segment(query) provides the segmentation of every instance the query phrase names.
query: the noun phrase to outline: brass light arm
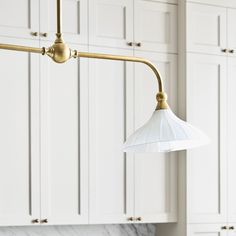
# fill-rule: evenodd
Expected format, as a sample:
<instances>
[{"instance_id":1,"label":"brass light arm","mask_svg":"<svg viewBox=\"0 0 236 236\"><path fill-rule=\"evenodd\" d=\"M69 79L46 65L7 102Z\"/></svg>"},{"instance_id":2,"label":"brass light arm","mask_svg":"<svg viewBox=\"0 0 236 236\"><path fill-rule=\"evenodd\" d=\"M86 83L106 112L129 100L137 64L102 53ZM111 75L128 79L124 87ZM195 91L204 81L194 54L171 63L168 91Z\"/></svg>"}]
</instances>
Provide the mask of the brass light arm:
<instances>
[{"instance_id":1,"label":"brass light arm","mask_svg":"<svg viewBox=\"0 0 236 236\"><path fill-rule=\"evenodd\" d=\"M163 84L160 72L152 62L146 59L138 57L128 56L117 55L105 54L96 53L82 52L78 52L80 51L76 52L75 53L77 57L89 58L100 59L113 60L122 61L137 62L145 64L151 68L155 75L157 79L159 92L162 93L164 92Z\"/></svg>"},{"instance_id":2,"label":"brass light arm","mask_svg":"<svg viewBox=\"0 0 236 236\"><path fill-rule=\"evenodd\" d=\"M36 53L43 54L44 56L45 52L45 48L40 48L25 46L18 45L4 44L0 44L0 49L11 50L18 51L27 52Z\"/></svg>"}]
</instances>

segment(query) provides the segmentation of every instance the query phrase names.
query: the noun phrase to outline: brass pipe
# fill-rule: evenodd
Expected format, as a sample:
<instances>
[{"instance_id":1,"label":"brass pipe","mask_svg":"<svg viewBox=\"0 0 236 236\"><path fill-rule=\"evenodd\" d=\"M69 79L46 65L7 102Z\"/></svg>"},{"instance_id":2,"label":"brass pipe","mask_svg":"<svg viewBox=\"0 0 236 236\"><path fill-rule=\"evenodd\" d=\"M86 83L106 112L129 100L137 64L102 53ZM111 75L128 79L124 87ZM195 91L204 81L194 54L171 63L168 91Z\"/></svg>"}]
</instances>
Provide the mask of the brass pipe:
<instances>
[{"instance_id":1,"label":"brass pipe","mask_svg":"<svg viewBox=\"0 0 236 236\"><path fill-rule=\"evenodd\" d=\"M61 24L62 20L61 17L62 19L61 4L61 0L57 0L57 36L60 37L61 35L61 27L62 29Z\"/></svg>"},{"instance_id":2,"label":"brass pipe","mask_svg":"<svg viewBox=\"0 0 236 236\"><path fill-rule=\"evenodd\" d=\"M45 54L45 49L43 48L39 48L24 46L17 45L5 44L0 44L0 49L11 50L18 51L29 52L34 53Z\"/></svg>"},{"instance_id":3,"label":"brass pipe","mask_svg":"<svg viewBox=\"0 0 236 236\"><path fill-rule=\"evenodd\" d=\"M88 58L100 59L113 60L122 61L137 62L145 64L150 67L156 76L158 83L159 92L162 93L164 92L164 88L163 83L160 72L158 70L154 64L148 60L143 58L130 56L115 55L105 54L96 53L82 52L78 52L77 50L76 55L77 57Z\"/></svg>"}]
</instances>

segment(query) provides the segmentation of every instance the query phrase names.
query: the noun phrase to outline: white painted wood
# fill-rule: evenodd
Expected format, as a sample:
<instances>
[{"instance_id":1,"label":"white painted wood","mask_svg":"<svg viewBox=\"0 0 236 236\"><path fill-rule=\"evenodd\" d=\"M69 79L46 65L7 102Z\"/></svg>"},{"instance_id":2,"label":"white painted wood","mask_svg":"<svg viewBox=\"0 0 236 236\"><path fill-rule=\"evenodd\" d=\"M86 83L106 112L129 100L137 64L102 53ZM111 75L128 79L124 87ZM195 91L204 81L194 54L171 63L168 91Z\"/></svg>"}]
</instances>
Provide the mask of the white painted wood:
<instances>
[{"instance_id":1,"label":"white painted wood","mask_svg":"<svg viewBox=\"0 0 236 236\"><path fill-rule=\"evenodd\" d=\"M32 36L31 32L39 32L39 0L22 0L18 1L12 0L0 0L0 36L5 36L21 38L30 39L38 39L38 37Z\"/></svg>"},{"instance_id":2,"label":"white painted wood","mask_svg":"<svg viewBox=\"0 0 236 236\"><path fill-rule=\"evenodd\" d=\"M236 18L236 9L229 9L228 7L227 12L227 34L228 46L227 46L229 50L234 50L234 53L230 53L227 55L231 56L235 56L236 54L236 30L234 26L235 26Z\"/></svg>"},{"instance_id":3,"label":"white painted wood","mask_svg":"<svg viewBox=\"0 0 236 236\"><path fill-rule=\"evenodd\" d=\"M213 5L217 6L226 7L236 8L236 4L235 0L213 0L215 1L211 0L188 0L185 2L193 2L202 4ZM183 0L179 0L181 1Z\"/></svg>"},{"instance_id":4,"label":"white painted wood","mask_svg":"<svg viewBox=\"0 0 236 236\"><path fill-rule=\"evenodd\" d=\"M66 42L71 43L88 44L88 0L62 0L62 28L63 36ZM40 5L40 31L43 33L47 33L48 35L46 38L41 36L41 40L55 40L55 35L57 27L56 18L56 0L41 0Z\"/></svg>"},{"instance_id":5,"label":"white painted wood","mask_svg":"<svg viewBox=\"0 0 236 236\"><path fill-rule=\"evenodd\" d=\"M48 219L48 224L88 224L88 67L86 59L76 60L72 60L62 65L54 63L50 58L42 58L41 61L41 152L41 219ZM79 50L83 51L87 49L86 47L77 46Z\"/></svg>"},{"instance_id":6,"label":"white painted wood","mask_svg":"<svg viewBox=\"0 0 236 236\"><path fill-rule=\"evenodd\" d=\"M134 2L134 41L137 43L141 43L141 47L136 47L137 50L152 51L177 53L177 6L172 4L167 4L154 1L138 0Z\"/></svg>"},{"instance_id":7,"label":"white painted wood","mask_svg":"<svg viewBox=\"0 0 236 236\"><path fill-rule=\"evenodd\" d=\"M231 222L228 226L229 228L228 232L228 236L236 236L236 224L235 223L231 224Z\"/></svg>"},{"instance_id":8,"label":"white painted wood","mask_svg":"<svg viewBox=\"0 0 236 236\"><path fill-rule=\"evenodd\" d=\"M39 174L39 92L39 56L26 53L7 51L1 50L0 59L1 74L0 87L0 108L1 106L0 139L1 146L0 151L0 187L1 191L0 198L0 226L13 225L31 225L32 220L40 217ZM37 42L7 39L8 42L18 44L26 43L31 46L38 46ZM6 43L6 38L0 37L1 42Z\"/></svg>"},{"instance_id":9,"label":"white painted wood","mask_svg":"<svg viewBox=\"0 0 236 236\"><path fill-rule=\"evenodd\" d=\"M129 49L133 47L127 45L128 42L133 42L133 0L89 0L89 44L91 45L112 47Z\"/></svg>"},{"instance_id":10,"label":"white painted wood","mask_svg":"<svg viewBox=\"0 0 236 236\"><path fill-rule=\"evenodd\" d=\"M161 153L154 154L136 154L134 159L135 179L135 217L141 217L143 223L156 222L175 222L177 219L177 164L176 153L167 154ZM145 123L151 116L155 109L156 103L157 84L156 79L152 71L145 65L135 63L135 97L134 101L135 105L134 121L135 119L135 129L137 129ZM176 112L177 102L177 57L173 55L152 53L136 52L135 56L147 58L156 64L162 74L165 84L166 91L169 95L169 104Z\"/></svg>"},{"instance_id":11,"label":"white painted wood","mask_svg":"<svg viewBox=\"0 0 236 236\"><path fill-rule=\"evenodd\" d=\"M227 224L192 224L188 226L188 236L227 236L229 232L230 231L221 229L222 226Z\"/></svg>"},{"instance_id":12,"label":"white painted wood","mask_svg":"<svg viewBox=\"0 0 236 236\"><path fill-rule=\"evenodd\" d=\"M97 60L91 59L89 63L89 144L90 150L89 154L90 182L90 202L89 206L90 214L90 224L111 223L133 223L128 221L128 217L132 217L134 212L133 205L134 196L133 187L133 160L132 155L126 155L122 150L122 146L125 139L133 130L132 122L133 100L133 75L132 64L122 62L102 60ZM90 51L95 52L109 53L126 55L130 55L128 50L121 50L90 47Z\"/></svg>"},{"instance_id":13,"label":"white painted wood","mask_svg":"<svg viewBox=\"0 0 236 236\"><path fill-rule=\"evenodd\" d=\"M228 221L231 222L236 222L236 205L235 201L236 195L235 176L236 178L235 170L236 166L235 155L236 154L235 149L235 133L236 129L235 120L236 116L235 107L234 100L235 102L235 92L236 84L235 80L236 70L236 59L234 58L229 58L228 61L228 103L227 101L228 107L228 118L227 122L228 126L228 141L227 146L228 154L227 152L228 160L228 166L227 170L228 176Z\"/></svg>"},{"instance_id":14,"label":"white painted wood","mask_svg":"<svg viewBox=\"0 0 236 236\"><path fill-rule=\"evenodd\" d=\"M190 223L218 223L226 221L227 213L227 165L226 134L227 122L226 115L227 109L225 105L227 102L226 96L227 82L227 77L226 58L217 56L195 54L189 54L187 62L187 121L199 128L209 136L212 142L208 145L187 151L187 198L188 210L187 221Z\"/></svg>"},{"instance_id":15,"label":"white painted wood","mask_svg":"<svg viewBox=\"0 0 236 236\"><path fill-rule=\"evenodd\" d=\"M202 53L211 54L226 55L221 50L227 48L227 41L226 12L226 8L196 4L194 3L187 3L187 22L186 20L187 27L187 51L192 52L198 52Z\"/></svg>"}]
</instances>

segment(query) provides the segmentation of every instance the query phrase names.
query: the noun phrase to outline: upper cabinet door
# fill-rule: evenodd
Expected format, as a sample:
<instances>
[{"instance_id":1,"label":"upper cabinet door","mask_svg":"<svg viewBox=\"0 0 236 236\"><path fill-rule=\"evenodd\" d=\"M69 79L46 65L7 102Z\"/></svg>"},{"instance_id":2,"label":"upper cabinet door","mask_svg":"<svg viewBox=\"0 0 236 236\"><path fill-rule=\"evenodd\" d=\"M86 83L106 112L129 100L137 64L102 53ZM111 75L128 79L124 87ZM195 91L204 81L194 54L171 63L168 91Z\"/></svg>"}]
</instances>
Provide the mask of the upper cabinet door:
<instances>
[{"instance_id":1,"label":"upper cabinet door","mask_svg":"<svg viewBox=\"0 0 236 236\"><path fill-rule=\"evenodd\" d=\"M228 43L229 55L235 56L236 54L236 29L235 25L236 19L236 9L227 9L227 27Z\"/></svg>"},{"instance_id":2,"label":"upper cabinet door","mask_svg":"<svg viewBox=\"0 0 236 236\"><path fill-rule=\"evenodd\" d=\"M193 54L189 54L187 60L188 64L187 79L187 118L188 122L199 128L208 135L211 141L210 144L194 149L187 151L187 172L188 181L187 185L188 193L188 207L187 207L189 223L219 223L227 221L227 165L226 157L227 151L226 140L227 116L226 118L227 108L227 98L226 93L227 87L226 58L220 56Z\"/></svg>"},{"instance_id":3,"label":"upper cabinet door","mask_svg":"<svg viewBox=\"0 0 236 236\"><path fill-rule=\"evenodd\" d=\"M0 187L1 191L0 198L0 226L11 225L31 225L34 219L39 219L40 215L40 198L39 193L40 189L39 182L39 159L39 103L39 55L35 55L27 53L17 52L2 50L0 56L0 64L2 76L0 83L0 105L1 109L0 136L0 141L1 145L0 152ZM1 42L6 43L22 44L26 40L12 40L1 38ZM30 41L27 45L37 47L38 43Z\"/></svg>"},{"instance_id":4,"label":"upper cabinet door","mask_svg":"<svg viewBox=\"0 0 236 236\"><path fill-rule=\"evenodd\" d=\"M227 44L226 39L227 39L226 8L211 6L203 5L192 3L188 3L187 6L187 50L191 52L197 52L209 54L214 54L223 55L226 53L222 51L227 48Z\"/></svg>"},{"instance_id":5,"label":"upper cabinet door","mask_svg":"<svg viewBox=\"0 0 236 236\"><path fill-rule=\"evenodd\" d=\"M88 0L62 0L62 27L63 37L67 43L87 44L88 42ZM57 27L57 18L56 13L57 11L56 0L41 0L40 7L40 32L41 39L50 40L54 41ZM48 35L44 35L45 32Z\"/></svg>"},{"instance_id":6,"label":"upper cabinet door","mask_svg":"<svg viewBox=\"0 0 236 236\"><path fill-rule=\"evenodd\" d=\"M136 218L141 217L141 222L145 223L156 222L175 222L177 219L177 173L176 152L172 153L136 154L134 159L135 187L135 214ZM155 109L156 105L157 82L154 74L147 65L139 64L135 64L135 114L134 118L135 122L135 129L137 129L143 125L151 116ZM177 106L176 102L177 98L177 56L173 55L136 52L136 56L148 58L154 62L159 68L164 80L166 91L169 96L169 105L173 108L173 112Z\"/></svg>"},{"instance_id":7,"label":"upper cabinet door","mask_svg":"<svg viewBox=\"0 0 236 236\"><path fill-rule=\"evenodd\" d=\"M70 60L62 66L53 62L50 58L42 58L41 63L41 158L41 219L48 219L48 224L88 224L88 128L88 73L87 59L75 60ZM86 51L85 47L79 47L78 50Z\"/></svg>"},{"instance_id":8,"label":"upper cabinet door","mask_svg":"<svg viewBox=\"0 0 236 236\"><path fill-rule=\"evenodd\" d=\"M89 44L94 45L111 47L126 48L133 48L128 43L133 41L133 0L90 0L89 3Z\"/></svg>"},{"instance_id":9,"label":"upper cabinet door","mask_svg":"<svg viewBox=\"0 0 236 236\"><path fill-rule=\"evenodd\" d=\"M236 173L235 168L236 170L236 153L235 146L236 140L235 135L236 129L235 118L236 120L235 102L236 96L235 92L236 88L236 82L235 78L236 74L236 58L229 58L228 61L228 102L225 104L228 104L228 221L231 222L236 222L236 201L235 203L236 195L236 182L235 184Z\"/></svg>"},{"instance_id":10,"label":"upper cabinet door","mask_svg":"<svg viewBox=\"0 0 236 236\"><path fill-rule=\"evenodd\" d=\"M132 90L133 78L132 64L123 62L104 60L98 60L90 59L89 64L90 69L89 82L89 115L89 140L90 152L89 157L90 179L90 215L90 224L119 223L133 223L127 219L133 216L133 160L132 155L126 155L122 149L123 143L125 139L132 131L132 115L133 94ZM110 50L91 48L91 51L96 52L130 55L128 50Z\"/></svg>"},{"instance_id":11,"label":"upper cabinet door","mask_svg":"<svg viewBox=\"0 0 236 236\"><path fill-rule=\"evenodd\" d=\"M134 38L136 49L141 50L147 50L151 51L164 52L177 53L177 6L172 4L166 4L154 1L140 0L135 1L134 22Z\"/></svg>"},{"instance_id":12,"label":"upper cabinet door","mask_svg":"<svg viewBox=\"0 0 236 236\"><path fill-rule=\"evenodd\" d=\"M38 39L39 23L39 0L0 0L0 36L6 36L18 38L33 39Z\"/></svg>"}]
</instances>

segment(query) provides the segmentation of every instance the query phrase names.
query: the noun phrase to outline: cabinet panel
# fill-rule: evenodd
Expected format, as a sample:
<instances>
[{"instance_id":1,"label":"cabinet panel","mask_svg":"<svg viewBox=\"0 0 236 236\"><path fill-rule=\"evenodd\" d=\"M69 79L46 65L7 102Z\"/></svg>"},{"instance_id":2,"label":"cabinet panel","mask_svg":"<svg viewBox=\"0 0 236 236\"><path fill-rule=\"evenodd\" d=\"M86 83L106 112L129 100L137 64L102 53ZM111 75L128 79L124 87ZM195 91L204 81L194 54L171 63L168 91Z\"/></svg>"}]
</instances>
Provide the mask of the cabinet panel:
<instances>
[{"instance_id":1,"label":"cabinet panel","mask_svg":"<svg viewBox=\"0 0 236 236\"><path fill-rule=\"evenodd\" d=\"M18 1L12 0L1 0L0 3L0 35L3 36L7 36L21 38L26 38L30 39L35 38L31 33L32 32L38 32L39 28L39 0L22 0Z\"/></svg>"},{"instance_id":2,"label":"cabinet panel","mask_svg":"<svg viewBox=\"0 0 236 236\"><path fill-rule=\"evenodd\" d=\"M227 25L228 29L227 27L228 39L228 47L231 51L233 49L236 53L236 31L235 27L236 17L236 9L227 9ZM230 54L230 55L234 55L235 57L235 52L234 54Z\"/></svg>"},{"instance_id":3,"label":"cabinet panel","mask_svg":"<svg viewBox=\"0 0 236 236\"><path fill-rule=\"evenodd\" d=\"M222 225L214 224L205 224L197 225L199 224L188 225L188 236L225 236L229 235L227 230L223 230L221 229Z\"/></svg>"},{"instance_id":4,"label":"cabinet panel","mask_svg":"<svg viewBox=\"0 0 236 236\"><path fill-rule=\"evenodd\" d=\"M62 0L62 28L63 36L66 42L74 43L87 44L88 42L88 23L87 25L88 19L88 0ZM42 0L40 6L41 11L40 14L40 31L48 33L46 40L55 40L55 36L57 24L56 7L56 1L54 0L50 1L46 0Z\"/></svg>"},{"instance_id":5,"label":"cabinet panel","mask_svg":"<svg viewBox=\"0 0 236 236\"><path fill-rule=\"evenodd\" d=\"M187 172L188 180L187 184L188 194L188 220L192 223L214 223L226 221L227 205L226 193L227 189L227 184L226 175L227 171L226 166L226 113L227 109L225 105L226 103L226 87L227 83L226 70L226 58L222 57L202 55L197 55L189 54L187 66L187 120L191 123L205 132L211 140L210 144L199 148L187 151Z\"/></svg>"},{"instance_id":6,"label":"cabinet panel","mask_svg":"<svg viewBox=\"0 0 236 236\"><path fill-rule=\"evenodd\" d=\"M113 61L91 59L89 62L89 69L90 73L89 78L89 102L90 106L89 113L89 122L90 170L90 223L128 223L127 218L133 216L133 160L132 156L127 155L123 152L122 147L125 138L131 131L131 122L130 112L132 112L132 89L131 85L133 80L132 73L132 68L129 63ZM127 51L119 50L109 50L94 48L89 49L94 52L97 51L104 53L111 53L128 55Z\"/></svg>"},{"instance_id":7,"label":"cabinet panel","mask_svg":"<svg viewBox=\"0 0 236 236\"><path fill-rule=\"evenodd\" d=\"M88 128L88 68L86 59L76 60L72 60L62 65L54 63L50 58L42 58L41 62L42 66L41 75L41 160L41 180L42 188L41 197L42 219L48 218L48 224L83 224L88 223ZM76 46L80 50L86 50L86 48Z\"/></svg>"},{"instance_id":8,"label":"cabinet panel","mask_svg":"<svg viewBox=\"0 0 236 236\"><path fill-rule=\"evenodd\" d=\"M126 44L133 41L133 0L122 0L118 1L114 0L91 0L89 4L89 20L90 18L89 27L89 43L92 45L105 46L123 48L128 48L131 47Z\"/></svg>"},{"instance_id":9,"label":"cabinet panel","mask_svg":"<svg viewBox=\"0 0 236 236\"><path fill-rule=\"evenodd\" d=\"M145 50L165 52L169 52L176 53L177 51L177 6L172 4L166 4L158 2L142 0L137 0L139 1L135 1L134 24L134 34L135 42L140 42L142 47L137 47L137 50Z\"/></svg>"},{"instance_id":10,"label":"cabinet panel","mask_svg":"<svg viewBox=\"0 0 236 236\"><path fill-rule=\"evenodd\" d=\"M176 159L176 153L166 153L146 154L136 154L134 159L135 165L135 216L142 217L142 222L169 222L176 221L177 213L177 181L176 183L177 175L176 170L177 166ZM156 79L153 73L146 65L140 64L135 64L135 118L135 130L141 126L151 117L156 105L156 101L155 97L157 92L157 84ZM173 55L150 53L146 53L136 52L136 56L148 58L156 64L164 78L166 91L169 96L169 103L175 112L177 106L176 102L177 98L177 57Z\"/></svg>"},{"instance_id":11,"label":"cabinet panel","mask_svg":"<svg viewBox=\"0 0 236 236\"><path fill-rule=\"evenodd\" d=\"M39 72L39 56L26 53L6 51L2 50L0 56L0 64L2 76L0 83L0 105L1 109L0 138L1 145L0 152L0 187L1 191L0 198L0 225L30 225L32 220L40 217L39 206L40 206L39 189L39 132L38 128L39 104L38 94ZM22 40L11 40L11 43L22 44ZM35 46L39 46L37 44L28 42L28 45ZM5 43L3 37L0 40Z\"/></svg>"},{"instance_id":12,"label":"cabinet panel","mask_svg":"<svg viewBox=\"0 0 236 236\"><path fill-rule=\"evenodd\" d=\"M235 93L236 85L235 77L236 73L236 59L234 58L229 58L228 61L228 103L227 101L228 107L228 150L228 185L228 221L231 222L236 222L236 205L235 201L236 197L236 186L235 181L236 175L235 171L236 167L236 161L235 154L236 156L235 145L236 140L235 136L236 126L235 122L236 116L235 106L235 102L234 102L236 97Z\"/></svg>"},{"instance_id":13,"label":"cabinet panel","mask_svg":"<svg viewBox=\"0 0 236 236\"><path fill-rule=\"evenodd\" d=\"M227 29L226 28L226 8L211 6L196 4L192 3L188 3L187 6L187 50L191 52L200 52L210 54L224 54L221 50L227 47L226 40Z\"/></svg>"}]
</instances>

